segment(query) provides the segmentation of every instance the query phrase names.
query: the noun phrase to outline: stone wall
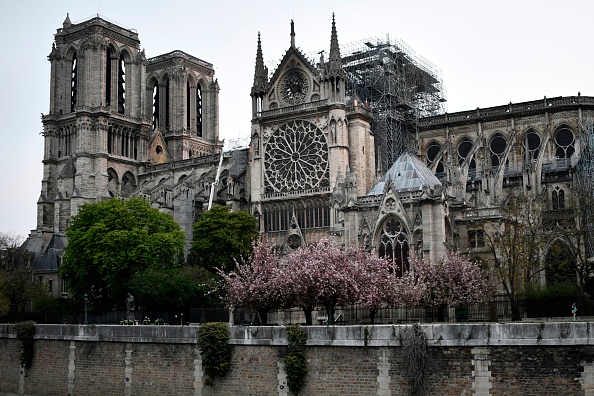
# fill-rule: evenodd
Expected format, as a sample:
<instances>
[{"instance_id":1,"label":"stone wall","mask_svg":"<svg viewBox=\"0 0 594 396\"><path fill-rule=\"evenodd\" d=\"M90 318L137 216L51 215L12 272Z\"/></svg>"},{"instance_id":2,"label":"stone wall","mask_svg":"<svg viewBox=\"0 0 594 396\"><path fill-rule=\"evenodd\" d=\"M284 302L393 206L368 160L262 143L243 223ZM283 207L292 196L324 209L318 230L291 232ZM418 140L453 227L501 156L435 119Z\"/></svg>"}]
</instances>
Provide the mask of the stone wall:
<instances>
[{"instance_id":1,"label":"stone wall","mask_svg":"<svg viewBox=\"0 0 594 396\"><path fill-rule=\"evenodd\" d=\"M216 378L213 387L203 386L202 363L196 342L197 326L102 326L40 325L36 327L34 360L30 370L21 369L19 365L19 340L15 337L13 325L0 325L0 395L129 395L152 394L199 395L289 395L283 358L286 353L286 328L282 326L268 327L231 327L230 342L233 347L231 369L225 378ZM427 394L452 395L594 395L594 322L545 322L539 323L489 324L437 324L421 326L428 343L426 385ZM301 395L408 395L410 390L406 369L412 362L403 360L408 325L379 325L375 326L308 326L306 357L309 371Z\"/></svg>"}]
</instances>

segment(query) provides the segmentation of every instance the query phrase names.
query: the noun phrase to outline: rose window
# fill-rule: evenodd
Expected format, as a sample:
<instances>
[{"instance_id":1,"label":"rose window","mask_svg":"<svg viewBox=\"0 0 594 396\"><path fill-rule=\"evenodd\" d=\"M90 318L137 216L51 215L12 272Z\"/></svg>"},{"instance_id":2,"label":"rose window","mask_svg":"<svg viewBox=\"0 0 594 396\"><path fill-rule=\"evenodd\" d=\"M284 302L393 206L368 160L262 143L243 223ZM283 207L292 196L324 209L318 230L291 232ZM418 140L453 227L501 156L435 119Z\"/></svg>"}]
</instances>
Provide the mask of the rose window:
<instances>
[{"instance_id":1,"label":"rose window","mask_svg":"<svg viewBox=\"0 0 594 396\"><path fill-rule=\"evenodd\" d=\"M303 72L296 70L292 70L284 76L279 85L280 95L284 102L290 105L296 105L305 102L309 89L309 82L307 77Z\"/></svg>"},{"instance_id":2,"label":"rose window","mask_svg":"<svg viewBox=\"0 0 594 396\"><path fill-rule=\"evenodd\" d=\"M296 120L284 124L270 136L265 144L264 170L268 191L284 192L319 188L329 186L328 152L326 139L321 130L312 123L302 120Z\"/></svg>"}]
</instances>

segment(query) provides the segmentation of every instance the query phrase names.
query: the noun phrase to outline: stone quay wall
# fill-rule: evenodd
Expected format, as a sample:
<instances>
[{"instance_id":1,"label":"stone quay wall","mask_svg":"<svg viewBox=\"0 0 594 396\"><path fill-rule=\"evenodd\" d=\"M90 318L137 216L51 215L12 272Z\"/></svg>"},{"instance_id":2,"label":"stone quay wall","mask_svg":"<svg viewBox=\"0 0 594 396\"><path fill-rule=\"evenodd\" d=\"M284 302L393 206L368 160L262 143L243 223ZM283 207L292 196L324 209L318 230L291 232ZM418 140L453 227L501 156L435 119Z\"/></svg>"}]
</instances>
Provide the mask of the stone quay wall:
<instances>
[{"instance_id":1,"label":"stone quay wall","mask_svg":"<svg viewBox=\"0 0 594 396\"><path fill-rule=\"evenodd\" d=\"M287 350L287 328L283 326L234 326L229 329L232 352L231 369L224 378L216 378L212 387L204 386L201 355L197 347L197 326L182 326L37 325L34 344L35 353L31 369L20 368L19 343L12 325L0 324L0 395L45 395L145 395L150 394L207 396L212 395L292 395L287 386L284 360ZM419 325L427 340L426 363L426 390L428 395L581 395L594 396L594 322L542 322L538 323L513 323L435 324ZM317 326L305 327L307 334L306 354L308 373L300 395L410 395L410 377L406 373L413 362L403 359L411 327L406 325L357 326Z\"/></svg>"}]
</instances>

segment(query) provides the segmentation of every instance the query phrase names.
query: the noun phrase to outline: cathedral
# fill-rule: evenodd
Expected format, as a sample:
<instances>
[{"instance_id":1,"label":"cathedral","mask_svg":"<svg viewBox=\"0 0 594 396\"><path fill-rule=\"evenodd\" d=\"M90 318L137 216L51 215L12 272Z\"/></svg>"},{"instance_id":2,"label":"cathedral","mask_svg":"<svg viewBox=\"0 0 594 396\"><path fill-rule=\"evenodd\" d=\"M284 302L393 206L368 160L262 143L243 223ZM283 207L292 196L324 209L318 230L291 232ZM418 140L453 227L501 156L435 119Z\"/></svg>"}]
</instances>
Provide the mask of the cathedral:
<instances>
[{"instance_id":1,"label":"cathedral","mask_svg":"<svg viewBox=\"0 0 594 396\"><path fill-rule=\"evenodd\" d=\"M138 34L98 17L74 25L67 16L56 36L48 58L51 65L49 113L42 115L44 149L42 186L37 206L37 225L22 247L24 260L55 296L68 294L57 272L67 243L65 231L81 205L115 197L123 199L142 195L163 212L171 213L191 241L193 223L212 203L250 212L256 218L260 232L286 252L330 235L342 244L362 246L391 261L396 272L406 269L408 256L416 254L436 261L450 248L478 259L486 250L478 222L497 221L499 206L510 192L547 196L551 211L563 210L571 192L583 123L594 114L594 98L579 96L553 98L449 114L440 110L440 82L428 67L424 67L390 43L365 43L365 49L341 55L336 20L329 22L329 53L316 61L296 47L295 26L291 20L288 48L275 70L268 71L263 55L265 44L258 33L251 100L252 118L245 121L250 130L249 148L224 151L218 128L218 84L212 64L178 50L148 59L141 48ZM394 82L410 79L410 86L400 87ZM415 86L414 96L404 96Z\"/></svg>"}]
</instances>

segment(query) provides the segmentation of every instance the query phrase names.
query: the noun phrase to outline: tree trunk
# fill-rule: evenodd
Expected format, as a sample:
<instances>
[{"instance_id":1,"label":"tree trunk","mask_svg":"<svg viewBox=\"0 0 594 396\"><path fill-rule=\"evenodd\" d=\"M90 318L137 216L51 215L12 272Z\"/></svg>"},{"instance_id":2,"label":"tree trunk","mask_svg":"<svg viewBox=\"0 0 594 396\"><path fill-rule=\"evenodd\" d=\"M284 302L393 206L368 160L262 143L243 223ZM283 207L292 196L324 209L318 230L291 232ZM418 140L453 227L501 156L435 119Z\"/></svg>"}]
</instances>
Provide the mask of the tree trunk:
<instances>
[{"instance_id":1,"label":"tree trunk","mask_svg":"<svg viewBox=\"0 0 594 396\"><path fill-rule=\"evenodd\" d=\"M440 322L445 322L445 315L446 305L439 305L441 306L437 307L437 321Z\"/></svg>"},{"instance_id":2,"label":"tree trunk","mask_svg":"<svg viewBox=\"0 0 594 396\"><path fill-rule=\"evenodd\" d=\"M369 309L370 315L370 324L373 325L374 323L376 314L378 310L377 308L371 308Z\"/></svg>"},{"instance_id":3,"label":"tree trunk","mask_svg":"<svg viewBox=\"0 0 594 396\"><path fill-rule=\"evenodd\" d=\"M330 302L327 307L328 319L328 325L334 325L334 309L336 304L332 302Z\"/></svg>"},{"instance_id":4,"label":"tree trunk","mask_svg":"<svg viewBox=\"0 0 594 396\"><path fill-rule=\"evenodd\" d=\"M311 307L302 307L302 308L304 312L306 322L305 325L307 326L311 326L312 324L312 318L313 308Z\"/></svg>"}]
</instances>

